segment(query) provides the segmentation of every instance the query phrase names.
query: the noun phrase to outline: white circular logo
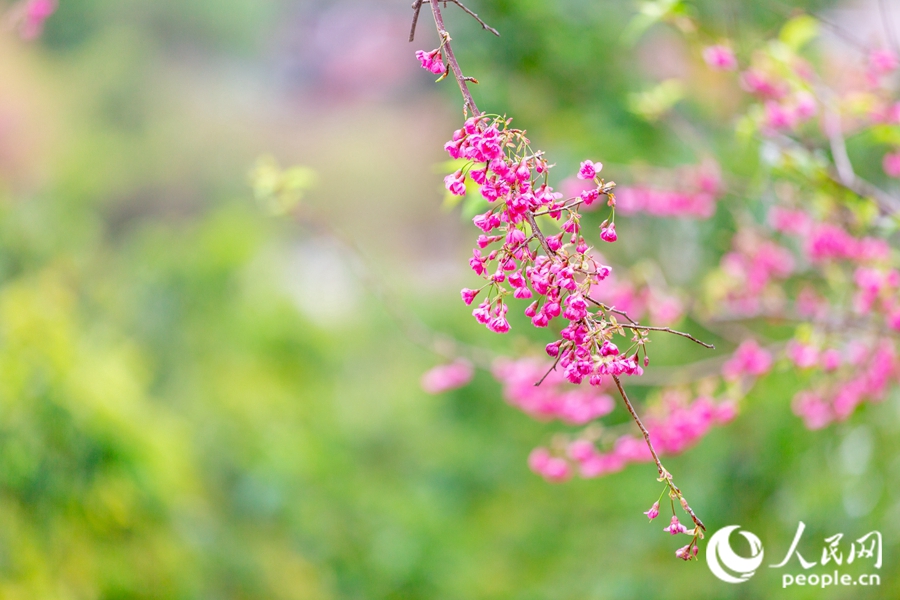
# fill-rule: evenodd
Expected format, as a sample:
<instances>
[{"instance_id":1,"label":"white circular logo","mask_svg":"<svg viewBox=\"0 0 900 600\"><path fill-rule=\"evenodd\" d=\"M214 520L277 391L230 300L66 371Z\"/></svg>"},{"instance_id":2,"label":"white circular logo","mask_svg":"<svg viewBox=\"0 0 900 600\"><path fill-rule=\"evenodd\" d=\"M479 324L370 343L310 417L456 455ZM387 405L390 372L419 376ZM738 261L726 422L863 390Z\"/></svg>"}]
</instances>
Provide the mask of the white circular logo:
<instances>
[{"instance_id":1,"label":"white circular logo","mask_svg":"<svg viewBox=\"0 0 900 600\"><path fill-rule=\"evenodd\" d=\"M748 559L737 555L729 544L729 537L732 531L739 529L739 525L731 525L717 531L709 540L706 551L707 564L714 575L721 580L730 583L741 583L753 576L757 568L761 565L764 553L761 542L757 536L747 531L738 532L750 543L751 555ZM732 575L729 571L738 575Z\"/></svg>"}]
</instances>

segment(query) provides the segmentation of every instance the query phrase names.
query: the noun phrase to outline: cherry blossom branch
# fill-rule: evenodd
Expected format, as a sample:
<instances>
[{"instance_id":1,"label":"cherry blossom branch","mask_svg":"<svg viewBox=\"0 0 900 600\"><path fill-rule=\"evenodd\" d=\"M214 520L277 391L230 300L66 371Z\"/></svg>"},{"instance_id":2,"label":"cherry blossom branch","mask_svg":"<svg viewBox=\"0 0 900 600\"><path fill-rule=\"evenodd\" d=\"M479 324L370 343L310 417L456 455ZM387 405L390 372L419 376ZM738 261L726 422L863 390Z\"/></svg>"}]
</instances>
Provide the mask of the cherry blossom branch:
<instances>
[{"instance_id":1,"label":"cherry blossom branch","mask_svg":"<svg viewBox=\"0 0 900 600\"><path fill-rule=\"evenodd\" d=\"M525 217L532 229L534 234L538 239L545 252L548 257L552 257L557 254L550 248L545 236L536 223L534 214L530 211L526 211Z\"/></svg>"},{"instance_id":2,"label":"cherry blossom branch","mask_svg":"<svg viewBox=\"0 0 900 600\"><path fill-rule=\"evenodd\" d=\"M686 338L708 349L715 349L715 345L704 342L685 332L674 330L668 327L647 326L617 323L617 325L624 328L640 331L656 331L669 333Z\"/></svg>"},{"instance_id":3,"label":"cherry blossom branch","mask_svg":"<svg viewBox=\"0 0 900 600\"><path fill-rule=\"evenodd\" d=\"M641 331L656 331L668 333L686 338L708 349L715 349L714 345L702 341L688 333L672 329L668 327L650 326L644 326L635 321L625 312L608 306L600 302L589 296L585 296L585 299L607 312L613 312L628 319L629 323L617 323L617 326L629 329Z\"/></svg>"},{"instance_id":4,"label":"cherry blossom branch","mask_svg":"<svg viewBox=\"0 0 900 600\"><path fill-rule=\"evenodd\" d=\"M409 38L408 42L413 42L419 16L423 2L423 0L417 0L412 4L412 8L414 11Z\"/></svg>"},{"instance_id":5,"label":"cherry blossom branch","mask_svg":"<svg viewBox=\"0 0 900 600\"><path fill-rule=\"evenodd\" d=\"M467 84L471 79L464 76L454 54L450 43L451 39L449 34L445 28L439 2L430 2L438 34L441 39L442 47L446 51L448 64L456 79L465 102L464 109L472 111L473 116L480 116L481 114L472 96ZM423 1L419 1L414 7L417 15Z\"/></svg>"},{"instance_id":6,"label":"cherry blossom branch","mask_svg":"<svg viewBox=\"0 0 900 600\"><path fill-rule=\"evenodd\" d=\"M883 214L888 215L900 214L900 201L881 189L856 175L850 181L844 181L836 167L825 169L825 174L832 182L862 198L870 198L874 200ZM809 148L799 141L787 135L780 135L775 138L783 148L800 149L809 152Z\"/></svg>"},{"instance_id":7,"label":"cherry blossom branch","mask_svg":"<svg viewBox=\"0 0 900 600\"><path fill-rule=\"evenodd\" d=\"M613 375L612 377L629 413L639 428L656 465L659 475L659 480L666 483L670 491L670 496L679 499L681 505L690 516L695 525L699 528L705 531L706 529L704 525L687 503L681 491L674 483L671 475L664 467L650 440L650 434L637 414L624 389L618 376Z\"/></svg>"},{"instance_id":8,"label":"cherry blossom branch","mask_svg":"<svg viewBox=\"0 0 900 600\"><path fill-rule=\"evenodd\" d=\"M500 37L500 33L494 28L489 26L475 13L468 8L461 2L458 0L439 0L444 2L446 7L446 1L451 2L456 5L469 15L475 19L478 23L482 25L482 28L490 32L499 37ZM425 3L429 3L431 0L423 0Z\"/></svg>"},{"instance_id":9,"label":"cherry blossom branch","mask_svg":"<svg viewBox=\"0 0 900 600\"><path fill-rule=\"evenodd\" d=\"M439 1L430 2L438 33L442 40L443 47L446 51L448 64L456 79L465 101L476 117L481 114L471 95L467 84L468 78L464 76L452 50L449 33L445 29ZM629 320L631 324L619 324L623 327L634 330L657 331L669 333L689 339L700 345L709 349L715 349L714 345L703 342L688 333L675 330L665 327L642 326L622 312L606 306L589 297L585 298L605 310L620 314ZM535 221L535 217L548 212L538 213L526 211L525 217L548 257L557 255L550 247L545 236ZM603 193L608 194L614 184L610 182L604 186ZM412 6L417 11L426 0L422 0ZM572 207L576 206L582 202L577 201L569 206Z\"/></svg>"}]
</instances>

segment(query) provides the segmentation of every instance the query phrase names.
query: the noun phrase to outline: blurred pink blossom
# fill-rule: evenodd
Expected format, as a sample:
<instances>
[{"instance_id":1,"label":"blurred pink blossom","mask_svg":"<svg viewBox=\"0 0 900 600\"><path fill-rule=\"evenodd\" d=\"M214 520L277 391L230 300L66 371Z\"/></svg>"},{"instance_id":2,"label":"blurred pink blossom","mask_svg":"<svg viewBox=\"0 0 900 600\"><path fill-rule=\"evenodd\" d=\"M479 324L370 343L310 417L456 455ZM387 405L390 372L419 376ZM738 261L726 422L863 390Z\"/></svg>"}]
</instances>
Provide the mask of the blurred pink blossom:
<instances>
[{"instance_id":1,"label":"blurred pink blossom","mask_svg":"<svg viewBox=\"0 0 900 600\"><path fill-rule=\"evenodd\" d=\"M728 71L735 70L738 66L737 61L733 52L729 47L722 45L715 45L704 48L703 52L703 59L711 68L719 70Z\"/></svg>"},{"instance_id":2,"label":"blurred pink blossom","mask_svg":"<svg viewBox=\"0 0 900 600\"><path fill-rule=\"evenodd\" d=\"M458 359L451 363L437 366L424 373L421 379L421 386L424 391L431 394L437 394L464 386L471 381L474 371L472 364L468 361L464 359Z\"/></svg>"}]
</instances>

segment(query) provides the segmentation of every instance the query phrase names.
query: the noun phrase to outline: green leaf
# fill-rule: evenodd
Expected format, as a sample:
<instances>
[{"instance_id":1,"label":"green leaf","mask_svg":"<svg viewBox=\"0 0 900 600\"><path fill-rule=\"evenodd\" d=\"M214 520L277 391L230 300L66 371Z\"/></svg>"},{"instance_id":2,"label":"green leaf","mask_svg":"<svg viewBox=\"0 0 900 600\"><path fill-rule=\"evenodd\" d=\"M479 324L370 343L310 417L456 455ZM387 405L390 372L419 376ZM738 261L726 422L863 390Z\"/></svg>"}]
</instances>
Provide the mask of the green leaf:
<instances>
[{"instance_id":1,"label":"green leaf","mask_svg":"<svg viewBox=\"0 0 900 600\"><path fill-rule=\"evenodd\" d=\"M819 26L818 22L815 18L808 15L800 15L788 21L782 28L779 34L779 39L787 46L794 51L798 51L818 35L819 30Z\"/></svg>"},{"instance_id":2,"label":"green leaf","mask_svg":"<svg viewBox=\"0 0 900 600\"><path fill-rule=\"evenodd\" d=\"M650 28L657 23L666 20L671 17L687 13L687 8L683 0L655 0L657 1L640 2L639 7L639 12L622 31L622 39L625 44L632 45Z\"/></svg>"},{"instance_id":3,"label":"green leaf","mask_svg":"<svg viewBox=\"0 0 900 600\"><path fill-rule=\"evenodd\" d=\"M256 201L266 210L273 214L281 215L290 212L301 200L304 192L313 186L317 178L316 173L308 167L297 166L282 170L274 157L267 155L259 158L250 175L250 179Z\"/></svg>"},{"instance_id":4,"label":"green leaf","mask_svg":"<svg viewBox=\"0 0 900 600\"><path fill-rule=\"evenodd\" d=\"M870 130L870 134L875 142L885 144L896 146L900 146L900 127L893 125L886 125L883 124L874 126Z\"/></svg>"},{"instance_id":5,"label":"green leaf","mask_svg":"<svg viewBox=\"0 0 900 600\"><path fill-rule=\"evenodd\" d=\"M673 106L684 97L684 87L678 80L669 79L644 92L629 95L627 102L630 111L648 121L652 122L657 120L670 111Z\"/></svg>"}]
</instances>

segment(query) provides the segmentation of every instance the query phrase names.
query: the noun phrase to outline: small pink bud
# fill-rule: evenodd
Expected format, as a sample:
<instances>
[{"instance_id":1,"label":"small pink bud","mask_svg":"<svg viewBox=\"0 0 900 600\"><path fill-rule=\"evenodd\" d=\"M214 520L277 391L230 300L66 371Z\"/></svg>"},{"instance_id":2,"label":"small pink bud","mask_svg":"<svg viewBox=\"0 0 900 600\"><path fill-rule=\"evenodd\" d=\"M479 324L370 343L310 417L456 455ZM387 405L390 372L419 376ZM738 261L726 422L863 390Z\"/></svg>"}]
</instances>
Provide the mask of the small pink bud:
<instances>
[{"instance_id":1,"label":"small pink bud","mask_svg":"<svg viewBox=\"0 0 900 600\"><path fill-rule=\"evenodd\" d=\"M601 346L600 351L601 356L615 356L619 354L619 350L617 346L613 343L606 339Z\"/></svg>"},{"instance_id":2,"label":"small pink bud","mask_svg":"<svg viewBox=\"0 0 900 600\"><path fill-rule=\"evenodd\" d=\"M462 299L466 305L471 305L474 299L480 292L480 290L476 290L465 288L461 289L461 295Z\"/></svg>"},{"instance_id":3,"label":"small pink bud","mask_svg":"<svg viewBox=\"0 0 900 600\"><path fill-rule=\"evenodd\" d=\"M602 228L600 235L601 239L607 242L611 243L617 241L617 234L615 228L615 223L611 223L606 227Z\"/></svg>"},{"instance_id":4,"label":"small pink bud","mask_svg":"<svg viewBox=\"0 0 900 600\"><path fill-rule=\"evenodd\" d=\"M651 521L659 516L659 505L658 501L653 504L649 510L644 512L645 516L646 514L648 518Z\"/></svg>"},{"instance_id":5,"label":"small pink bud","mask_svg":"<svg viewBox=\"0 0 900 600\"><path fill-rule=\"evenodd\" d=\"M447 175L444 179L446 189L453 195L462 196L466 194L466 188L463 180L464 176L460 170L452 174Z\"/></svg>"},{"instance_id":6,"label":"small pink bud","mask_svg":"<svg viewBox=\"0 0 900 600\"><path fill-rule=\"evenodd\" d=\"M687 530L678 520L677 516L673 515L669 526L662 531L670 533L672 535L676 535L680 533L685 533Z\"/></svg>"}]
</instances>

